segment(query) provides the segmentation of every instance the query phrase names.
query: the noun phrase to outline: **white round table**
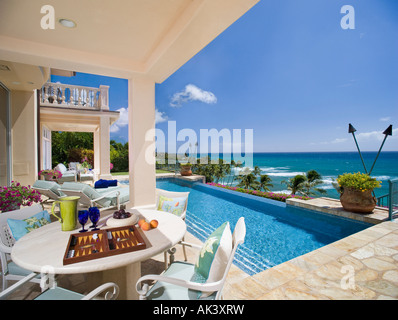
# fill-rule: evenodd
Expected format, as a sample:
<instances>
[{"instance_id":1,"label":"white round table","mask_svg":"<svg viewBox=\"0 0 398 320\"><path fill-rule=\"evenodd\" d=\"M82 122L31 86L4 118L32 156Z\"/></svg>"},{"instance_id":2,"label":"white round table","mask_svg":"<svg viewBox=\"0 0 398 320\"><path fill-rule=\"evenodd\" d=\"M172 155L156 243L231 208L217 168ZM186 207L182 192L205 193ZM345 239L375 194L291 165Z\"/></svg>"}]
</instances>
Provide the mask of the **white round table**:
<instances>
[{"instance_id":1,"label":"white round table","mask_svg":"<svg viewBox=\"0 0 398 320\"><path fill-rule=\"evenodd\" d=\"M55 222L32 231L21 238L12 248L11 257L14 262L21 267L38 273L63 274L75 274L88 273L94 276L95 286L110 281L117 283L120 288L119 299L137 299L138 295L135 289L136 282L141 275L141 262L167 250L175 245L182 239L186 232L186 223L180 218L170 213L148 209L131 209L129 210L148 220L156 219L159 223L157 228L146 231L139 230L146 240L147 245L146 249L67 265L63 265L63 259L70 235L78 232L79 228L69 232L61 231L61 226L59 222ZM100 224L110 216L106 216L100 220ZM100 229L109 228L105 226Z\"/></svg>"}]
</instances>

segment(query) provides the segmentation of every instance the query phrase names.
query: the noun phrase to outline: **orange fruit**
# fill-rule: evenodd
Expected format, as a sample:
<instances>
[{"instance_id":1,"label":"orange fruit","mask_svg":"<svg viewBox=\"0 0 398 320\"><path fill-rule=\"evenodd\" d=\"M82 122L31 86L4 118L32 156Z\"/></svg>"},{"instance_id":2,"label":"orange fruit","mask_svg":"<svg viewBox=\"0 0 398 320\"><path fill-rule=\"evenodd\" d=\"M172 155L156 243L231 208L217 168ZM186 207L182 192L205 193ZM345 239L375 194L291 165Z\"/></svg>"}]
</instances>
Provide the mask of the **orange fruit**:
<instances>
[{"instance_id":1,"label":"orange fruit","mask_svg":"<svg viewBox=\"0 0 398 320\"><path fill-rule=\"evenodd\" d=\"M156 220L152 220L150 221L150 225L152 228L156 228L158 225L158 221Z\"/></svg>"},{"instance_id":2,"label":"orange fruit","mask_svg":"<svg viewBox=\"0 0 398 320\"><path fill-rule=\"evenodd\" d=\"M149 223L145 221L145 223L144 221L141 225L141 229L145 231L151 230L150 229L151 227Z\"/></svg>"}]
</instances>

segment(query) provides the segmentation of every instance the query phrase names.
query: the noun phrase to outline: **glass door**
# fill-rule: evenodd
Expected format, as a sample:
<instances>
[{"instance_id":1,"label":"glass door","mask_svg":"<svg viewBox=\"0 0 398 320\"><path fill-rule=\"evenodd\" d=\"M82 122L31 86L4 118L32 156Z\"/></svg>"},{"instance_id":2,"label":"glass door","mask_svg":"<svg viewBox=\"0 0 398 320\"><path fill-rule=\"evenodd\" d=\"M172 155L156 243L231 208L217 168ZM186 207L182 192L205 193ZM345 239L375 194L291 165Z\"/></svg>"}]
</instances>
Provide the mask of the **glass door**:
<instances>
[{"instance_id":1,"label":"glass door","mask_svg":"<svg viewBox=\"0 0 398 320\"><path fill-rule=\"evenodd\" d=\"M11 185L11 132L10 109L10 103L9 92L7 88L0 82L0 186Z\"/></svg>"}]
</instances>

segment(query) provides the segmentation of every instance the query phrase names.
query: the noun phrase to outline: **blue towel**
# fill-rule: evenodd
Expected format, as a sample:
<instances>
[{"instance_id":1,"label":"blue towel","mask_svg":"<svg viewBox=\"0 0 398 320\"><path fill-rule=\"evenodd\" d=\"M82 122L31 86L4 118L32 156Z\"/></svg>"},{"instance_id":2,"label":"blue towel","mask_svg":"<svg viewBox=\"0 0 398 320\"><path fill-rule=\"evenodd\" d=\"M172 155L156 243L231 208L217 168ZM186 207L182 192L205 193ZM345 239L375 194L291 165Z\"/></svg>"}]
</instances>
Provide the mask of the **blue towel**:
<instances>
[{"instance_id":1,"label":"blue towel","mask_svg":"<svg viewBox=\"0 0 398 320\"><path fill-rule=\"evenodd\" d=\"M101 188L107 188L111 186L117 186L117 180L107 180L101 179L97 181L96 181L94 186L96 189Z\"/></svg>"}]
</instances>

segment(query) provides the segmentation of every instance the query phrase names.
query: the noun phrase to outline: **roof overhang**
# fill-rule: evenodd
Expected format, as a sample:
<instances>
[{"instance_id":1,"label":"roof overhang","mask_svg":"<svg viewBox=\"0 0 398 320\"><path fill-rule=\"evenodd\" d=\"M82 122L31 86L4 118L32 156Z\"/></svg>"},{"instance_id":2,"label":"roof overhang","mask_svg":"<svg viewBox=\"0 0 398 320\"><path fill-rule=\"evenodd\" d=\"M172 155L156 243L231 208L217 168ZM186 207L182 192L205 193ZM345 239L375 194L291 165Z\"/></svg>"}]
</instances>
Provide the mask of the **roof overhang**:
<instances>
[{"instance_id":1,"label":"roof overhang","mask_svg":"<svg viewBox=\"0 0 398 320\"><path fill-rule=\"evenodd\" d=\"M120 117L120 113L116 111L100 110L96 111L92 110L86 110L79 108L48 107L40 106L40 123L44 124L52 131L62 131L85 132L95 132L100 127L101 117L105 117L109 119L109 124L111 125Z\"/></svg>"},{"instance_id":2,"label":"roof overhang","mask_svg":"<svg viewBox=\"0 0 398 320\"><path fill-rule=\"evenodd\" d=\"M148 77L160 84L220 34L260 0L115 0L111 1L75 0L53 0L49 1L35 0L0 0L0 59L37 66L124 78L130 78L142 76ZM55 29L42 29L41 21L45 14L40 12L42 5L52 5L55 13ZM57 22L61 18L67 18L76 22L76 28L65 28Z\"/></svg>"}]
</instances>

